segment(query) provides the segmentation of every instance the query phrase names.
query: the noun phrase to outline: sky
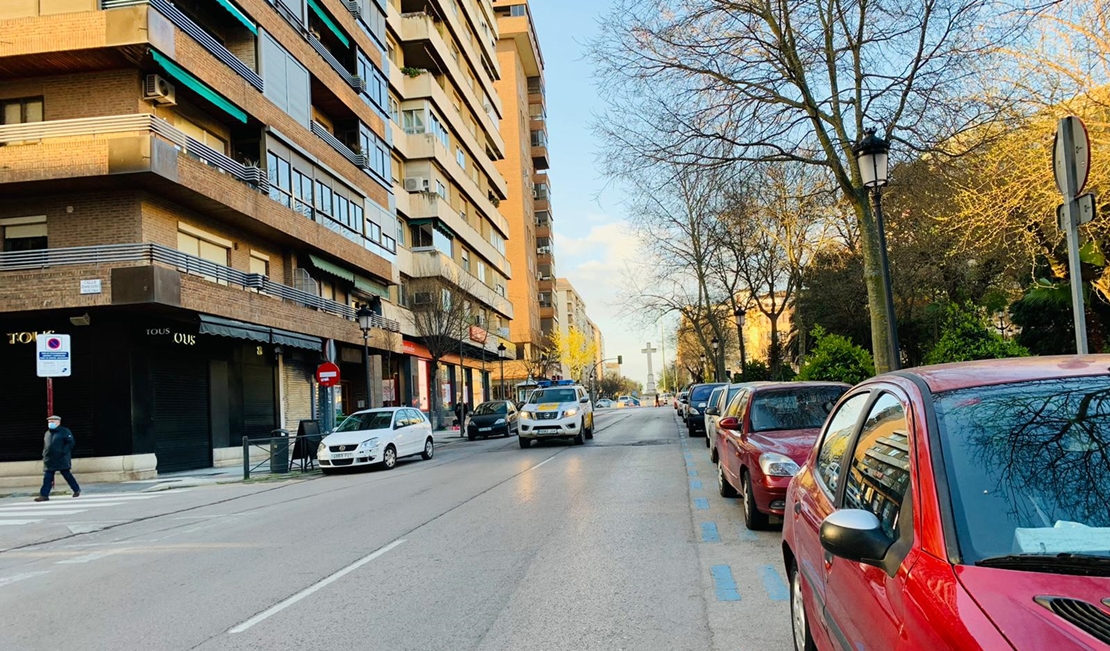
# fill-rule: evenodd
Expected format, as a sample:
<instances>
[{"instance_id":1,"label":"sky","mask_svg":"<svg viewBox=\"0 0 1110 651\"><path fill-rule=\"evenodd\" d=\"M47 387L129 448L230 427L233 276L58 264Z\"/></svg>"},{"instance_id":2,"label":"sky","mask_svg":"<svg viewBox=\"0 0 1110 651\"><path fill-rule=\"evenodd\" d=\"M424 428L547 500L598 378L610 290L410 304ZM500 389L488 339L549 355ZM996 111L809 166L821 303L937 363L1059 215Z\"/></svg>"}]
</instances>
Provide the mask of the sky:
<instances>
[{"instance_id":1,"label":"sky","mask_svg":"<svg viewBox=\"0 0 1110 651\"><path fill-rule=\"evenodd\" d=\"M530 0L529 4L545 64L550 166L548 173L553 194L551 211L554 220L556 273L570 281L587 305L587 313L603 332L606 358L623 355L622 374L640 382L646 382L647 358L641 351L649 339L657 350L661 347L659 329L644 327L634 319L622 317L622 279L627 262L636 258L637 248L625 217L625 196L617 184L602 175L596 163L598 147L590 127L594 115L604 112L605 104L598 95L585 44L596 33L598 20L609 11L611 0ZM652 357L657 378L662 366L661 352ZM674 354L666 350L668 360Z\"/></svg>"}]
</instances>

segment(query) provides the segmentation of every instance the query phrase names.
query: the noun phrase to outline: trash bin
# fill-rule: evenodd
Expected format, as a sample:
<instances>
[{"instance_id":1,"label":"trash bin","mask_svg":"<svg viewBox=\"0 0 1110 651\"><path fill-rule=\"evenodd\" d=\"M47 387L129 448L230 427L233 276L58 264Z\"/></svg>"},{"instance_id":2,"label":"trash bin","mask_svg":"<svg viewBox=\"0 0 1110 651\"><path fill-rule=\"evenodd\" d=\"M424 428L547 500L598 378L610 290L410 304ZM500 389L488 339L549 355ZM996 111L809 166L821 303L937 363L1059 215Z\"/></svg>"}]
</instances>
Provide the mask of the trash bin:
<instances>
[{"instance_id":1,"label":"trash bin","mask_svg":"<svg viewBox=\"0 0 1110 651\"><path fill-rule=\"evenodd\" d=\"M270 452L270 472L274 474L289 474L289 431L282 429L271 431Z\"/></svg>"}]
</instances>

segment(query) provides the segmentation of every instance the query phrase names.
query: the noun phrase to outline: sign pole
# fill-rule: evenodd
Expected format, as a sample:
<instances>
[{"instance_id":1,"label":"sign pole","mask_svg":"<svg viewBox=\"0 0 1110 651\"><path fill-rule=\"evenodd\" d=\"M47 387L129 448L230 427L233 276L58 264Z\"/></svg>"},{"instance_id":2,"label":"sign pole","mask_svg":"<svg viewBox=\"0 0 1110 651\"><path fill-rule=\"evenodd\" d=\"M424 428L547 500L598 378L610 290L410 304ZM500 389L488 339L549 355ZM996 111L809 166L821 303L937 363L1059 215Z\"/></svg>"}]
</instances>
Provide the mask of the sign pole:
<instances>
[{"instance_id":1,"label":"sign pole","mask_svg":"<svg viewBox=\"0 0 1110 651\"><path fill-rule=\"evenodd\" d=\"M1060 225L1065 231L1068 249L1070 286L1073 305L1073 316L1077 354L1086 355L1088 351L1082 278L1078 229L1081 219L1078 196L1086 182L1089 165L1090 148L1085 128L1077 117L1069 116L1058 121L1057 142L1054 148L1054 169L1058 186L1064 197ZM1077 147L1083 159L1077 161ZM1081 136L1084 141L1079 143L1076 136ZM1080 165L1082 169L1082 178L1080 178Z\"/></svg>"},{"instance_id":2,"label":"sign pole","mask_svg":"<svg viewBox=\"0 0 1110 651\"><path fill-rule=\"evenodd\" d=\"M47 417L54 416L54 402L53 381L53 377L46 377L46 384L47 408Z\"/></svg>"}]
</instances>

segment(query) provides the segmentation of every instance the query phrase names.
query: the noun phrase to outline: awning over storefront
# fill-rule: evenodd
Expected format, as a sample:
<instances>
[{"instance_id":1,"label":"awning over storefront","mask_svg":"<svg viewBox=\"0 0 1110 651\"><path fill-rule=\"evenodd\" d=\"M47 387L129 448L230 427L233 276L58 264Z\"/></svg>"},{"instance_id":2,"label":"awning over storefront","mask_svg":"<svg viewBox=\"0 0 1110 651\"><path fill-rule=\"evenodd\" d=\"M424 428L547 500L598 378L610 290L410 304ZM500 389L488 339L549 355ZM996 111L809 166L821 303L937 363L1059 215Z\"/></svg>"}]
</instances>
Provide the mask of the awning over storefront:
<instances>
[{"instance_id":1,"label":"awning over storefront","mask_svg":"<svg viewBox=\"0 0 1110 651\"><path fill-rule=\"evenodd\" d=\"M269 327L199 313L200 324L198 330L199 334L208 334L264 343L268 343L318 351L323 350L323 343L321 338Z\"/></svg>"}]
</instances>

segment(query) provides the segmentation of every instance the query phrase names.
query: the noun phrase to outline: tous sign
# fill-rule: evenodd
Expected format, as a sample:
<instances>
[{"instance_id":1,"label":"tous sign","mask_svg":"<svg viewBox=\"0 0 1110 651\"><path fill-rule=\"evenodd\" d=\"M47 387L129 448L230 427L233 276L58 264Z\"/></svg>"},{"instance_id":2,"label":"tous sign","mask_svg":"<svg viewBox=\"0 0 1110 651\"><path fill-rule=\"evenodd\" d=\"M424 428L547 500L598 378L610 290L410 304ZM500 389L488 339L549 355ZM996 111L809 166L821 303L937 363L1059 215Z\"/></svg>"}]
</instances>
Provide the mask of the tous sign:
<instances>
[{"instance_id":1,"label":"tous sign","mask_svg":"<svg viewBox=\"0 0 1110 651\"><path fill-rule=\"evenodd\" d=\"M23 332L7 333L8 341L9 344L31 344L36 342L37 335L42 334L53 334L56 332L52 330L46 330L48 331L34 332Z\"/></svg>"},{"instance_id":2,"label":"tous sign","mask_svg":"<svg viewBox=\"0 0 1110 651\"><path fill-rule=\"evenodd\" d=\"M146 330L147 336L172 336L174 343L188 346L192 346L196 344L196 335L174 332L168 328L155 328Z\"/></svg>"}]
</instances>

